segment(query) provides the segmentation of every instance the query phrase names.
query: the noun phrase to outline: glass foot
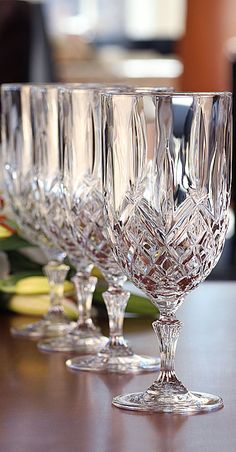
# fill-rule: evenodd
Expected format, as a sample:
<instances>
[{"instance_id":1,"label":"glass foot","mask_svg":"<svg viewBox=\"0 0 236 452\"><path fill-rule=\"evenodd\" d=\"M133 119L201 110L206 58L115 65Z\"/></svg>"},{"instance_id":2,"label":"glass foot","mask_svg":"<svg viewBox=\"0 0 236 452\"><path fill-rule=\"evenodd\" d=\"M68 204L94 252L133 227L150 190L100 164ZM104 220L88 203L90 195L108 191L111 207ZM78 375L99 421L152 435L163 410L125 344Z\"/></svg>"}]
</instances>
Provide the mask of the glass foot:
<instances>
[{"instance_id":1,"label":"glass foot","mask_svg":"<svg viewBox=\"0 0 236 452\"><path fill-rule=\"evenodd\" d=\"M57 321L45 318L37 322L25 325L18 327L12 327L10 331L13 336L37 339L44 337L51 337L64 335L68 333L71 329L75 327L76 323L68 320L65 318L63 321L62 319Z\"/></svg>"},{"instance_id":2,"label":"glass foot","mask_svg":"<svg viewBox=\"0 0 236 452\"><path fill-rule=\"evenodd\" d=\"M160 365L160 361L159 359L146 356L141 356L133 353L129 355L117 356L116 354L99 352L97 355L88 357L73 358L66 361L66 366L74 370L79 370L99 372L118 373L135 373L150 372L158 370Z\"/></svg>"},{"instance_id":3,"label":"glass foot","mask_svg":"<svg viewBox=\"0 0 236 452\"><path fill-rule=\"evenodd\" d=\"M71 332L67 334L62 337L55 338L48 340L42 341L38 343L38 348L43 351L50 352L77 352L83 354L95 353L108 342L108 338L102 335L97 331L93 329L89 330L89 329L76 328L75 332Z\"/></svg>"},{"instance_id":4,"label":"glass foot","mask_svg":"<svg viewBox=\"0 0 236 452\"><path fill-rule=\"evenodd\" d=\"M195 392L188 392L184 394L173 394L166 398L159 395L152 394L148 391L144 392L134 393L118 396L113 399L112 404L117 407L129 410L147 412L159 412L185 414L191 414L210 411L217 410L223 407L223 400L219 397L211 394Z\"/></svg>"}]
</instances>

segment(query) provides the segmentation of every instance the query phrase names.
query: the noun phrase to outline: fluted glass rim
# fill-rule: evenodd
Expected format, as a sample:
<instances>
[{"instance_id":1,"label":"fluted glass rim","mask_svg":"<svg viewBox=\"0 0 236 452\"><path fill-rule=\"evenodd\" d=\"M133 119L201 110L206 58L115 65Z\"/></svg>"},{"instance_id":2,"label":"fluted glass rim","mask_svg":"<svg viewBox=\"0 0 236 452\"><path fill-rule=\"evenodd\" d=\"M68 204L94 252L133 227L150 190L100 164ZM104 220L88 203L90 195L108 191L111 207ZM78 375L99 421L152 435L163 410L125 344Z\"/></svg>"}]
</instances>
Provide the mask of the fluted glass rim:
<instances>
[{"instance_id":1,"label":"fluted glass rim","mask_svg":"<svg viewBox=\"0 0 236 452\"><path fill-rule=\"evenodd\" d=\"M192 91L187 92L179 91L174 91L173 87L165 87L160 86L154 87L130 85L123 83L112 84L100 83L62 83L43 83L39 82L33 83L17 83L4 83L0 86L2 91L11 90L17 90L23 87L53 89L57 88L61 90L70 91L77 90L86 92L89 91L98 90L102 95L106 96L117 95L131 96L139 95L148 96L155 95L177 97L197 97L232 96L232 91L211 91L207 92L201 91ZM120 89L124 89L124 91L120 91ZM125 91L126 87L128 91Z\"/></svg>"},{"instance_id":2,"label":"fluted glass rim","mask_svg":"<svg viewBox=\"0 0 236 452\"><path fill-rule=\"evenodd\" d=\"M51 89L67 87L76 88L76 89L82 87L82 88L86 85L96 86L92 83L85 84L87 83L56 83L58 82L52 83L33 82L35 83L28 82L30 83L4 83L1 85L1 89L5 91L6 90L17 90L26 87L38 89Z\"/></svg>"},{"instance_id":3,"label":"fluted glass rim","mask_svg":"<svg viewBox=\"0 0 236 452\"><path fill-rule=\"evenodd\" d=\"M153 95L153 96L162 97L173 97L177 98L181 97L192 98L209 98L217 96L226 97L232 97L232 92L228 91L204 92L188 92L166 91L161 91L161 89L158 93L157 90L149 91L144 91L146 90L135 92L130 91L124 92L116 92L104 90L105 91L101 93L103 97L117 96L121 96L121 95L129 97L142 96L149 97Z\"/></svg>"},{"instance_id":4,"label":"fluted glass rim","mask_svg":"<svg viewBox=\"0 0 236 452\"><path fill-rule=\"evenodd\" d=\"M132 86L124 83L118 83L113 85L104 83L86 83L82 82L82 83L78 82L72 83L71 82L67 83L56 83L58 82L52 83L46 83L38 82L30 83L32 82L26 83L5 83L1 84L1 89L5 91L6 90L16 90L20 89L24 87L35 88L56 89L54 88L69 90L78 90L83 91L102 89L106 90L107 85L107 89L112 91L121 88L128 89L132 89Z\"/></svg>"},{"instance_id":5,"label":"fluted glass rim","mask_svg":"<svg viewBox=\"0 0 236 452\"><path fill-rule=\"evenodd\" d=\"M130 85L124 84L111 85L109 84L101 83L95 84L91 83L85 84L87 83L83 84L78 84L77 86L72 84L60 85L59 88L60 92L70 93L79 92L84 94L86 93L90 93L95 92L100 93L109 91L109 92L114 94L122 92L130 92L134 93L133 89Z\"/></svg>"},{"instance_id":6,"label":"fluted glass rim","mask_svg":"<svg viewBox=\"0 0 236 452\"><path fill-rule=\"evenodd\" d=\"M23 87L44 87L42 86L49 87L55 87L60 85L57 83L44 83L38 82L34 83L28 82L26 83L4 83L1 85L1 89L4 90L10 90L19 89Z\"/></svg>"},{"instance_id":7,"label":"fluted glass rim","mask_svg":"<svg viewBox=\"0 0 236 452\"><path fill-rule=\"evenodd\" d=\"M31 84L30 83L26 84L28 83L4 83L2 84L1 85L1 91L12 91L21 89L24 86L31 86Z\"/></svg>"},{"instance_id":8,"label":"fluted glass rim","mask_svg":"<svg viewBox=\"0 0 236 452\"><path fill-rule=\"evenodd\" d=\"M135 93L136 92L148 92L146 93L155 92L170 92L170 93L175 91L174 87L172 86L147 86L143 85L139 86L137 85L133 85L132 87Z\"/></svg>"},{"instance_id":9,"label":"fluted glass rim","mask_svg":"<svg viewBox=\"0 0 236 452\"><path fill-rule=\"evenodd\" d=\"M68 83L66 84L58 85L59 89L63 91L64 89L66 92L71 91L80 91L85 92L97 90L100 94L105 93L113 94L120 93L125 94L127 88L127 93L134 94L139 94L142 92L144 92L151 95L153 93L161 93L163 92L170 93L174 92L174 88L165 86L154 86L156 87L142 86L131 85L124 83L111 84L101 83L84 83L78 84L74 83Z\"/></svg>"}]
</instances>

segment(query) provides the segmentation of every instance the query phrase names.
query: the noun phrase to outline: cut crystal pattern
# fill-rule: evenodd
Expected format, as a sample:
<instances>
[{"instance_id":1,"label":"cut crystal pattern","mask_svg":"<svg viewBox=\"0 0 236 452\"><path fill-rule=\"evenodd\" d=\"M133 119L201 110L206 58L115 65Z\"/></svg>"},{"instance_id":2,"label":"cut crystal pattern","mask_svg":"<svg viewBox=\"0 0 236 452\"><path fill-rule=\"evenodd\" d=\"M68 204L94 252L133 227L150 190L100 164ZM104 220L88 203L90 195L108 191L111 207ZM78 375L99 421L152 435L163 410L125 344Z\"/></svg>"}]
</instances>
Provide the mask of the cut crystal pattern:
<instances>
[{"instance_id":1,"label":"cut crystal pattern","mask_svg":"<svg viewBox=\"0 0 236 452\"><path fill-rule=\"evenodd\" d=\"M160 312L159 319L152 325L158 337L161 360L161 368L157 380L144 392L117 396L112 400L115 406L126 409L151 412L192 413L221 409L224 403L220 397L204 393L190 392L177 377L174 366L175 351L181 324L175 317L175 312L186 294L207 277L220 257L228 223L227 217L230 193L231 144L231 97L229 93L164 94L159 96L144 93L123 96L104 94L102 100L104 118L103 127L103 178L106 191L105 197L108 231L117 260L128 277L149 296Z\"/></svg>"},{"instance_id":2,"label":"cut crystal pattern","mask_svg":"<svg viewBox=\"0 0 236 452\"><path fill-rule=\"evenodd\" d=\"M104 116L109 110L108 104L114 102L112 106L113 115L107 115L104 129L113 130L107 137L104 133L103 141L107 162L106 174L107 184L106 205L109 221L108 230L117 259L127 276L153 300L160 307L166 302L178 303L183 296L207 277L219 259L223 246L228 223L227 214L229 203L230 181L229 162L230 132L227 100L210 98L205 100L190 98L189 105L183 106L187 100L181 98L179 106L177 95L172 104L172 99L167 96L153 101L155 105L155 115L150 119L150 109L145 110L145 104L140 97L127 102L125 114L121 116L122 99L115 96L104 103ZM135 135L127 125L129 114L136 123ZM151 133L156 141L149 139ZM128 162L125 168L122 162ZM126 117L126 125L123 118ZM130 147L124 143L130 143Z\"/></svg>"},{"instance_id":3,"label":"cut crystal pattern","mask_svg":"<svg viewBox=\"0 0 236 452\"><path fill-rule=\"evenodd\" d=\"M115 261L107 235L104 226L105 222L104 217L104 203L99 182L99 186L90 180L86 180L80 188L80 196L76 193L73 198L71 212L71 223L73 226L73 231L75 240L79 241L92 260L101 270L109 282L110 279L120 281L124 280L123 272Z\"/></svg>"}]
</instances>

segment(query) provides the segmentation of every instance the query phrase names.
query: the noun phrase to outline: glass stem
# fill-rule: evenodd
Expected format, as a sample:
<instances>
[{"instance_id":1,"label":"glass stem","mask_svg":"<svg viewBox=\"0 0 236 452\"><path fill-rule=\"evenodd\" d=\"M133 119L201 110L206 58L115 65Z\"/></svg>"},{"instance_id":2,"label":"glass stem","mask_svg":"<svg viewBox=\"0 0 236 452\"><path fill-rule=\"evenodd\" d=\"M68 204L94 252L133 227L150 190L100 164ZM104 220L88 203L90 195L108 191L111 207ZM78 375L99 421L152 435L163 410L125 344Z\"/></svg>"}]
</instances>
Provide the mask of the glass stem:
<instances>
[{"instance_id":1,"label":"glass stem","mask_svg":"<svg viewBox=\"0 0 236 452\"><path fill-rule=\"evenodd\" d=\"M91 318L91 308L93 295L96 285L97 281L97 277L87 275L80 272L77 272L75 276L72 279L75 285L77 297L78 308L79 318L78 316L77 327L82 329L83 327L96 329L94 325Z\"/></svg>"},{"instance_id":2,"label":"glass stem","mask_svg":"<svg viewBox=\"0 0 236 452\"><path fill-rule=\"evenodd\" d=\"M123 330L124 314L127 303L130 296L129 292L123 290L120 286L116 287L110 287L107 291L103 293L104 302L105 302L108 314L110 331L109 344L111 346L127 346L125 340L123 336Z\"/></svg>"},{"instance_id":3,"label":"glass stem","mask_svg":"<svg viewBox=\"0 0 236 452\"><path fill-rule=\"evenodd\" d=\"M173 314L165 316L160 314L159 320L153 322L153 328L158 338L159 342L161 362L161 367L159 377L157 382L167 383L176 382L177 377L175 371L175 355L177 343L180 332L181 327L181 323Z\"/></svg>"},{"instance_id":4,"label":"glass stem","mask_svg":"<svg viewBox=\"0 0 236 452\"><path fill-rule=\"evenodd\" d=\"M62 304L64 289L64 282L67 274L69 270L69 266L59 262L55 261L51 261L43 268L48 280L50 288L50 306L46 317L64 315L64 309Z\"/></svg>"}]
</instances>

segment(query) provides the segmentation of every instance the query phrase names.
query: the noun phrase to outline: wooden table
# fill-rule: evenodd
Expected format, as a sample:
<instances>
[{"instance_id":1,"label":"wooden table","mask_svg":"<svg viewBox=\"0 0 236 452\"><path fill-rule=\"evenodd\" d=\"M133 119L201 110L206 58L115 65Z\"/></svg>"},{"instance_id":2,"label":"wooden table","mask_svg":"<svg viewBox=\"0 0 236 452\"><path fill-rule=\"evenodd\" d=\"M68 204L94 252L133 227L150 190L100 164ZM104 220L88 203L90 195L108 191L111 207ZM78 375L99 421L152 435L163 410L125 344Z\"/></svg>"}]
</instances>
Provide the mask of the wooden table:
<instances>
[{"instance_id":1,"label":"wooden table","mask_svg":"<svg viewBox=\"0 0 236 452\"><path fill-rule=\"evenodd\" d=\"M144 452L200 452L236 451L236 283L223 282L207 282L194 291L179 311L178 316L185 324L178 345L176 365L178 374L190 389L220 394L224 398L225 407L220 411L202 415L140 414L121 410L111 406L112 396L121 393L143 390L153 381L155 374L133 376L111 375L68 371L64 364L65 357L60 354L43 354L37 350L35 342L12 338L9 334L9 326L16 322L26 322L23 318L1 314L0 321L1 340L0 345L0 452L7 452ZM137 352L155 354L157 346L150 324L150 319L138 319L128 318L125 322L126 335Z\"/></svg>"}]
</instances>

